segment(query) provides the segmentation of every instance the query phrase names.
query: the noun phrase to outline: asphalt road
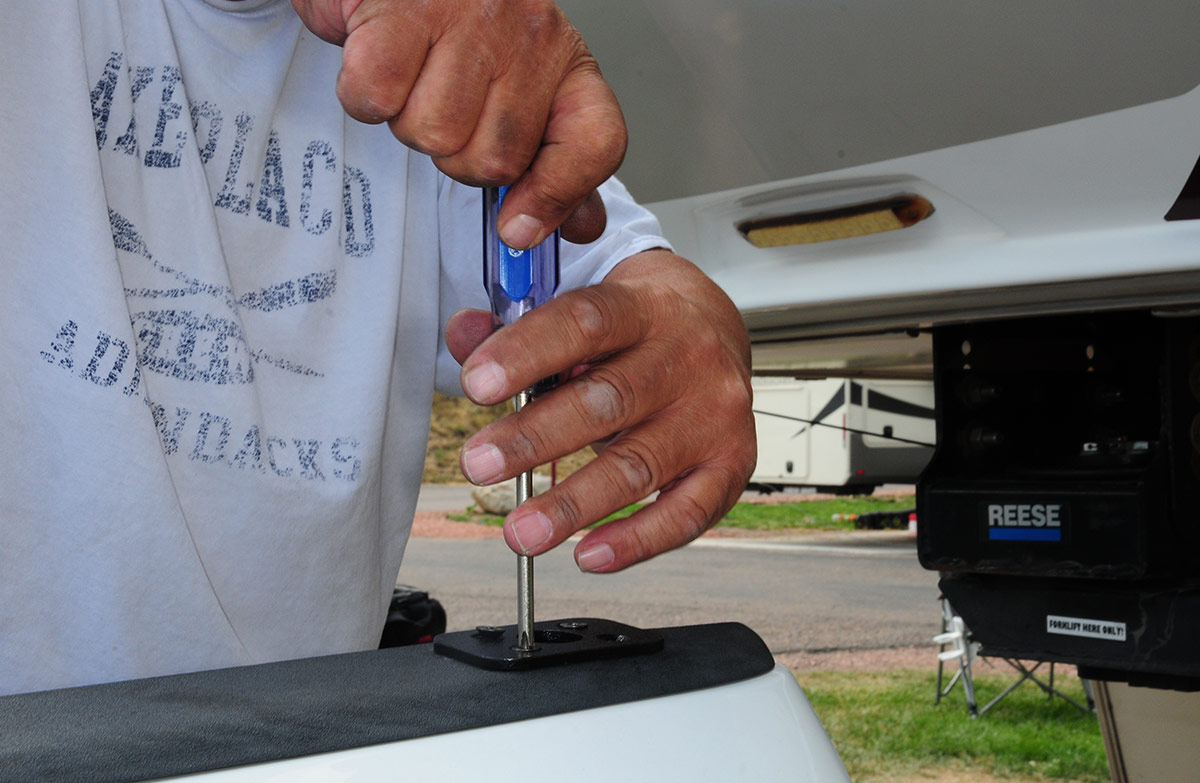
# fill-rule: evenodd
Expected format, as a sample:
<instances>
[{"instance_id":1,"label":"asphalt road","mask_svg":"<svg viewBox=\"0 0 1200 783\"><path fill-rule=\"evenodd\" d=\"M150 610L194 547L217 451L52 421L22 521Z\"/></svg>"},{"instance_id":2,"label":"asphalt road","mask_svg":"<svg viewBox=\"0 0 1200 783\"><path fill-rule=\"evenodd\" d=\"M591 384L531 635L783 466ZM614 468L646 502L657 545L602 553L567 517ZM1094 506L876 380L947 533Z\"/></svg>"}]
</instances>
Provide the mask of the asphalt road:
<instances>
[{"instance_id":1,"label":"asphalt road","mask_svg":"<svg viewBox=\"0 0 1200 783\"><path fill-rule=\"evenodd\" d=\"M417 511L448 511L461 512L474 502L470 491L475 488L466 484L422 484L418 496Z\"/></svg>"},{"instance_id":2,"label":"asphalt road","mask_svg":"<svg viewBox=\"0 0 1200 783\"><path fill-rule=\"evenodd\" d=\"M570 543L536 560L536 620L589 616L606 618L648 628L737 620L759 632L773 652L871 649L928 644L939 629L936 576L918 566L913 542L893 536L884 544L861 546L840 542L827 546L772 544L759 541L706 539L618 574L601 576L581 574L573 564ZM427 590L447 608L449 631L516 622L516 558L500 540L410 539L399 581Z\"/></svg>"}]
</instances>

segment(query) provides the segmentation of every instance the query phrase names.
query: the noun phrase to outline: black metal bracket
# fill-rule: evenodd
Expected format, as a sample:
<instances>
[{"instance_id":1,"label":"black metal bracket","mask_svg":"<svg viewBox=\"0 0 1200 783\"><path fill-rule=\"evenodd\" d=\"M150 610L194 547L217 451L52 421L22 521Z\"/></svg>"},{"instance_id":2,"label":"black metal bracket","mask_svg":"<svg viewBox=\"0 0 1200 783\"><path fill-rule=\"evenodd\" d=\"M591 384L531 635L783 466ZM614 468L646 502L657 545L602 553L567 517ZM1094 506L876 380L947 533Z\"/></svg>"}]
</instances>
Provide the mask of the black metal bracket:
<instances>
[{"instance_id":1,"label":"black metal bracket","mask_svg":"<svg viewBox=\"0 0 1200 783\"><path fill-rule=\"evenodd\" d=\"M473 631L461 631L439 635L434 640L434 648L437 653L483 669L509 671L525 670L585 661L653 653L663 649L663 637L657 632L644 630L610 620L594 618L569 618L571 619L537 622L534 626L534 647L529 650L519 650L516 626L479 626Z\"/></svg>"}]
</instances>

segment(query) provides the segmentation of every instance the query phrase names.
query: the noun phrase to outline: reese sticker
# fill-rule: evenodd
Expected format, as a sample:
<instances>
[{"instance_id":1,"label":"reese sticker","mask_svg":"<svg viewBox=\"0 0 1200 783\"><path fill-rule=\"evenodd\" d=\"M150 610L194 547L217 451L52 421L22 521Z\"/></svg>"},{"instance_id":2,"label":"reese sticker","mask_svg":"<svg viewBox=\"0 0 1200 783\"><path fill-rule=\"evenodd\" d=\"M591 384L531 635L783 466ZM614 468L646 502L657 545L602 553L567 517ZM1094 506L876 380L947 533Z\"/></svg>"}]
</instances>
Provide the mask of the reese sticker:
<instances>
[{"instance_id":1,"label":"reese sticker","mask_svg":"<svg viewBox=\"0 0 1200 783\"><path fill-rule=\"evenodd\" d=\"M1062 528L1067 517L1067 507L1061 503L991 503L983 506L983 514L989 540L998 541L1061 541L1063 536Z\"/></svg>"}]
</instances>

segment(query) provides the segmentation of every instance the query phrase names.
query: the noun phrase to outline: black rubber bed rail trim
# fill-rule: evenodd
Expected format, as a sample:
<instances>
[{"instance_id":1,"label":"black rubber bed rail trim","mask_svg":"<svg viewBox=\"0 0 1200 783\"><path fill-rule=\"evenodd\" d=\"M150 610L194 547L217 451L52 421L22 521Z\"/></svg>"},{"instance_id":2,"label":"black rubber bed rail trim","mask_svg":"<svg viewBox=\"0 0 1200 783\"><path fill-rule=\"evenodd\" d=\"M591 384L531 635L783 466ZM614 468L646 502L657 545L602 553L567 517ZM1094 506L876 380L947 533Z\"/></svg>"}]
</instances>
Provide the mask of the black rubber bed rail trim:
<instances>
[{"instance_id":1,"label":"black rubber bed rail trim","mask_svg":"<svg viewBox=\"0 0 1200 783\"><path fill-rule=\"evenodd\" d=\"M433 653L432 644L0 697L0 780L72 782L79 781L141 781L410 739L676 694L744 680L771 671L775 662L760 637L739 623L661 629L664 649L653 654L520 672L485 671Z\"/></svg>"}]
</instances>

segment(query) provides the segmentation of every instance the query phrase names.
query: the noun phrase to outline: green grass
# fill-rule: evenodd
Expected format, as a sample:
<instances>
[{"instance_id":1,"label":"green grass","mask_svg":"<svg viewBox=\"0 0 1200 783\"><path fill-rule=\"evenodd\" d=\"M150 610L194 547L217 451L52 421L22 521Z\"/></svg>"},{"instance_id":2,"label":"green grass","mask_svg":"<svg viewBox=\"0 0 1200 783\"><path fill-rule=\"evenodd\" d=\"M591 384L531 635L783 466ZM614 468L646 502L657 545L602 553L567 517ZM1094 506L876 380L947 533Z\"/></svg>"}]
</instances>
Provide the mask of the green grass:
<instances>
[{"instance_id":1,"label":"green grass","mask_svg":"<svg viewBox=\"0 0 1200 783\"><path fill-rule=\"evenodd\" d=\"M914 495L891 497L863 496L773 504L738 503L718 525L754 530L772 530L798 528L854 530L854 522L846 519L834 521L834 515L856 515L876 511L895 511L915 507Z\"/></svg>"},{"instance_id":2,"label":"green grass","mask_svg":"<svg viewBox=\"0 0 1200 783\"><path fill-rule=\"evenodd\" d=\"M503 517L482 512L475 505L471 505L461 514L456 514L452 513L447 515L449 520L459 522L466 522L498 527L503 526L504 521Z\"/></svg>"},{"instance_id":3,"label":"green grass","mask_svg":"<svg viewBox=\"0 0 1200 783\"><path fill-rule=\"evenodd\" d=\"M813 672L798 677L854 781L943 769L978 770L998 776L1024 779L1099 783L1110 779L1097 719L1057 698L1050 702L1032 683L1025 683L977 721L969 719L963 694L958 685L938 706L934 705L935 674L931 671L901 670L885 673ZM987 675L976 678L979 701L984 704L1013 680L1007 676ZM1055 685L1077 701L1085 702L1078 678L1056 677Z\"/></svg>"},{"instance_id":4,"label":"green grass","mask_svg":"<svg viewBox=\"0 0 1200 783\"><path fill-rule=\"evenodd\" d=\"M833 515L861 514L873 511L911 509L915 504L914 495L892 497L851 497L772 504L738 503L718 525L764 531L802 528L820 530L854 530L854 522L846 519L835 521ZM472 506L463 514L449 514L450 520L500 526L504 520L497 516L481 514ZM641 508L644 504L633 504L605 518L601 523L629 516Z\"/></svg>"}]
</instances>

